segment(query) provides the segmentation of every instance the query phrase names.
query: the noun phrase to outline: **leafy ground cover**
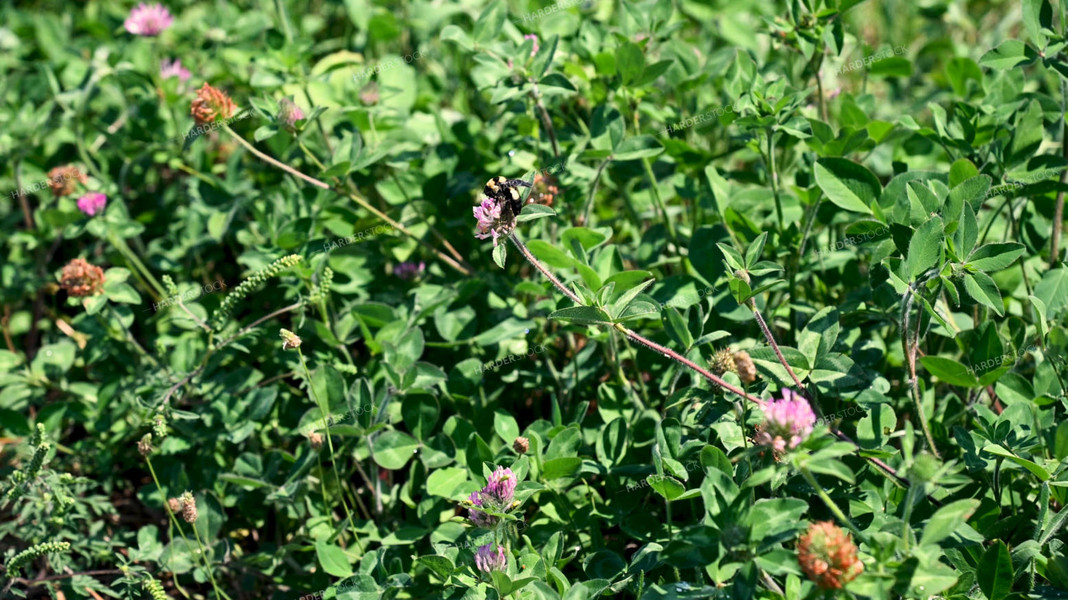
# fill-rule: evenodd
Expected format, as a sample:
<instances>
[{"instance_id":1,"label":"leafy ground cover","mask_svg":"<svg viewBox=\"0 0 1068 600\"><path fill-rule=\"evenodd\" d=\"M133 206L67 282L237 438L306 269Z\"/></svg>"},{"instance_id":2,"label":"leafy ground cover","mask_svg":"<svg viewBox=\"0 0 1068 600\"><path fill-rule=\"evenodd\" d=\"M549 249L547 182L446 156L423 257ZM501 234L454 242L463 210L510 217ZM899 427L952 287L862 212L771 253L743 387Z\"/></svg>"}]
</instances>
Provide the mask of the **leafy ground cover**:
<instances>
[{"instance_id":1,"label":"leafy ground cover","mask_svg":"<svg viewBox=\"0 0 1068 600\"><path fill-rule=\"evenodd\" d=\"M151 5L93 1L0 7L0 247L0 598L548 599L1068 598L1068 386L1068 277L1062 228L1068 164L1066 8L1046 1L600 2L215 2L170 0Z\"/></svg>"}]
</instances>

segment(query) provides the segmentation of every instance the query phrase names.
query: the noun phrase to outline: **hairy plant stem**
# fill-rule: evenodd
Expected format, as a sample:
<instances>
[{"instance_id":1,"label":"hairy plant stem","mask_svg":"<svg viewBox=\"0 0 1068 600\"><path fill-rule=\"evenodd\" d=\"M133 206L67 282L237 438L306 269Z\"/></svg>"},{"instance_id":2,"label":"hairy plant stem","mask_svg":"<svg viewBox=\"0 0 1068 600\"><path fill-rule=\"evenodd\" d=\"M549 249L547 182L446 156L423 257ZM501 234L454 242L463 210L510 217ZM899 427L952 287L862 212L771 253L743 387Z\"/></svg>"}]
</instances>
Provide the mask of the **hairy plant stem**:
<instances>
[{"instance_id":1,"label":"hairy plant stem","mask_svg":"<svg viewBox=\"0 0 1068 600\"><path fill-rule=\"evenodd\" d=\"M910 541L910 519L913 507L915 490L917 488L911 486L906 493L904 513L903 516L903 528L902 535L904 552L907 554L909 549Z\"/></svg>"},{"instance_id":2,"label":"hairy plant stem","mask_svg":"<svg viewBox=\"0 0 1068 600\"><path fill-rule=\"evenodd\" d=\"M330 453L330 460L333 472L335 476L339 490L339 498L343 507L355 541L359 546L359 537L349 508L344 496L344 486L337 470L337 457L332 442L332 437L329 430L328 413L326 406L316 391L302 351L299 346L296 348L308 386L314 399L318 405L322 415L324 432ZM324 494L324 506L327 515L333 512L325 504L327 500Z\"/></svg>"},{"instance_id":3,"label":"hairy plant stem","mask_svg":"<svg viewBox=\"0 0 1068 600\"><path fill-rule=\"evenodd\" d=\"M651 166L650 158L642 158L642 163L645 172L649 180L653 198L656 205L657 209L662 215L669 238L676 248L676 251L680 251L677 235L673 224L666 210L666 207L660 194L657 180Z\"/></svg>"},{"instance_id":4,"label":"hairy plant stem","mask_svg":"<svg viewBox=\"0 0 1068 600\"><path fill-rule=\"evenodd\" d=\"M146 463L160 496L163 508L166 511L171 522L178 531L187 548L190 544L178 520L170 509L166 495L160 484L149 456L145 456ZM175 574L173 581L176 587L184 597L190 598L189 594L182 588ZM206 566L210 572L210 566ZM207 559L202 555L205 561Z\"/></svg>"},{"instance_id":5,"label":"hairy plant stem","mask_svg":"<svg viewBox=\"0 0 1068 600\"><path fill-rule=\"evenodd\" d=\"M810 486L814 488L820 498L832 513L845 525L850 529L860 542L867 543L867 538L859 529L842 511L833 501L811 473L805 465L799 465L799 470Z\"/></svg>"},{"instance_id":6,"label":"hairy plant stem","mask_svg":"<svg viewBox=\"0 0 1068 600\"><path fill-rule=\"evenodd\" d=\"M578 224L589 227L590 225L590 219L593 203L593 198L599 186L600 179L603 171L613 158L609 156L602 161L598 168L588 194L585 206L582 212L582 221Z\"/></svg>"},{"instance_id":7,"label":"hairy plant stem","mask_svg":"<svg viewBox=\"0 0 1068 600\"><path fill-rule=\"evenodd\" d=\"M150 293L156 293L155 299L160 300L167 296L162 286L140 260L133 253L125 241L109 231L107 236L109 241L126 259L129 264L133 267L132 272L140 278Z\"/></svg>"},{"instance_id":8,"label":"hairy plant stem","mask_svg":"<svg viewBox=\"0 0 1068 600\"><path fill-rule=\"evenodd\" d=\"M749 307L754 314L755 319L760 327L766 340L773 350L778 360L784 367L792 379L799 390L805 393L805 395L811 398L806 389L785 359L765 320L757 307L754 299L750 298L748 302Z\"/></svg>"},{"instance_id":9,"label":"hairy plant stem","mask_svg":"<svg viewBox=\"0 0 1068 600\"><path fill-rule=\"evenodd\" d=\"M508 236L510 240L532 265L544 275L552 284L577 305L581 306L585 304L577 295L565 286L543 265L532 255L527 247L519 239L513 231Z\"/></svg>"},{"instance_id":10,"label":"hairy plant stem","mask_svg":"<svg viewBox=\"0 0 1068 600\"><path fill-rule=\"evenodd\" d=\"M198 367L186 375L178 383L171 387L165 395L162 402L164 404L168 403L171 397L177 390L188 382L205 368L208 360L216 351L220 350L226 346L263 322L289 311L295 310L304 305L300 301L277 310L256 320L221 343L217 346L213 346L211 341L215 331L209 331L209 349Z\"/></svg>"},{"instance_id":11,"label":"hairy plant stem","mask_svg":"<svg viewBox=\"0 0 1068 600\"><path fill-rule=\"evenodd\" d=\"M192 524L192 526L198 545L201 554L204 558L207 568L209 578L216 593L217 597L221 597L230 600L228 595L220 591L214 578L213 570L208 562L207 555L195 523Z\"/></svg>"},{"instance_id":12,"label":"hairy plant stem","mask_svg":"<svg viewBox=\"0 0 1068 600\"><path fill-rule=\"evenodd\" d=\"M922 319L922 311L917 317L917 332L915 338L911 337L909 330L909 316L913 302L917 294L914 285L919 285L922 280L914 284L910 283L906 293L908 297L905 302L902 320L902 334L905 353L908 360L911 392L927 445L935 457L940 460L939 454L922 405L922 400L919 394L916 367L916 357L918 350L919 326Z\"/></svg>"},{"instance_id":13,"label":"hairy plant stem","mask_svg":"<svg viewBox=\"0 0 1068 600\"><path fill-rule=\"evenodd\" d=\"M618 323L611 325L630 339L671 359L676 361L701 375L712 382L740 397L759 404L760 400L750 395L745 391L730 384L681 355L642 336ZM568 289L532 255L514 232L509 235L512 241L532 265L544 275L564 294L570 298L578 305L583 305L580 299ZM897 474L896 470L876 457L863 457L877 467L890 478L905 487L909 486L908 482ZM860 451L860 446L845 434L832 426L830 431L838 438L851 444ZM927 498L937 506L941 504L932 498Z\"/></svg>"},{"instance_id":14,"label":"hairy plant stem","mask_svg":"<svg viewBox=\"0 0 1068 600\"><path fill-rule=\"evenodd\" d=\"M530 80L532 87L530 94L533 99L543 124L549 134L551 143L555 157L559 157L559 149L555 131L548 113L541 100L541 96L539 88L533 77Z\"/></svg>"},{"instance_id":15,"label":"hairy plant stem","mask_svg":"<svg viewBox=\"0 0 1068 600\"><path fill-rule=\"evenodd\" d=\"M774 144L773 140L774 132L769 128L766 133L768 141L767 165L769 170L769 178L772 188L779 228L779 232L780 238L785 230L781 199L778 187L778 177L776 167L774 152Z\"/></svg>"},{"instance_id":16,"label":"hairy plant stem","mask_svg":"<svg viewBox=\"0 0 1068 600\"><path fill-rule=\"evenodd\" d=\"M231 129L228 125L224 124L223 128L240 144L256 156L268 163L284 171L317 187L347 196L365 209L415 241L448 265L464 275L471 275L472 271L470 267L446 255L370 204L367 200L350 190L332 188L329 184L304 174L258 150L250 143Z\"/></svg>"}]
</instances>

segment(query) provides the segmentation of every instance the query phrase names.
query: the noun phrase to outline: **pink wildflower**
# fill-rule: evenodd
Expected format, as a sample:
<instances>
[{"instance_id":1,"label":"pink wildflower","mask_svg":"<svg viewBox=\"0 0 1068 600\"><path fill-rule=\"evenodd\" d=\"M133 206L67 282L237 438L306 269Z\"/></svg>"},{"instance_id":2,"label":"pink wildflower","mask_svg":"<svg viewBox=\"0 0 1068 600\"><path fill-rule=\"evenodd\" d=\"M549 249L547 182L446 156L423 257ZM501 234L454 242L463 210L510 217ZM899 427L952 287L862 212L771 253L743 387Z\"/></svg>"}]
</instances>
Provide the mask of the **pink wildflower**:
<instances>
[{"instance_id":1,"label":"pink wildflower","mask_svg":"<svg viewBox=\"0 0 1068 600\"><path fill-rule=\"evenodd\" d=\"M279 103L280 108L277 117L278 119L287 130L293 131L295 123L300 120L305 119L305 115L301 109L289 98L283 98Z\"/></svg>"},{"instance_id":2,"label":"pink wildflower","mask_svg":"<svg viewBox=\"0 0 1068 600\"><path fill-rule=\"evenodd\" d=\"M530 55L532 58L536 55L539 49L539 42L537 34L528 34L524 35L524 39L529 39L533 40L533 48Z\"/></svg>"},{"instance_id":3,"label":"pink wildflower","mask_svg":"<svg viewBox=\"0 0 1068 600\"><path fill-rule=\"evenodd\" d=\"M502 509L508 507L514 499L514 493L517 482L516 477L511 469L498 466L496 470L490 475L487 486L481 492Z\"/></svg>"},{"instance_id":4,"label":"pink wildflower","mask_svg":"<svg viewBox=\"0 0 1068 600\"><path fill-rule=\"evenodd\" d=\"M131 34L143 36L155 36L172 25L173 18L167 9L159 4L148 5L142 3L133 9L125 22L125 28Z\"/></svg>"},{"instance_id":5,"label":"pink wildflower","mask_svg":"<svg viewBox=\"0 0 1068 600\"><path fill-rule=\"evenodd\" d=\"M496 247L500 234L501 206L496 200L489 198L483 198L481 205L473 208L473 213L478 222L477 224L480 231L476 236L479 239L486 239L492 236L494 243Z\"/></svg>"},{"instance_id":6,"label":"pink wildflower","mask_svg":"<svg viewBox=\"0 0 1068 600\"><path fill-rule=\"evenodd\" d=\"M173 77L179 78L180 82L184 83L191 78L191 72L183 67L180 60L176 59L172 61L165 59L161 61L160 76L163 80Z\"/></svg>"},{"instance_id":7,"label":"pink wildflower","mask_svg":"<svg viewBox=\"0 0 1068 600\"><path fill-rule=\"evenodd\" d=\"M80 197L77 202L78 208L84 213L92 217L97 213L103 210L107 200L106 195L102 193L93 192Z\"/></svg>"},{"instance_id":8,"label":"pink wildflower","mask_svg":"<svg viewBox=\"0 0 1068 600\"><path fill-rule=\"evenodd\" d=\"M498 522L498 518L476 509L469 509L468 518L476 526L489 529L495 526ZM480 497L480 492L472 492L468 499L477 507L482 507L483 503Z\"/></svg>"},{"instance_id":9,"label":"pink wildflower","mask_svg":"<svg viewBox=\"0 0 1068 600\"><path fill-rule=\"evenodd\" d=\"M813 430L816 419L814 412L806 399L786 388L783 392L783 398L778 400L764 401L760 403L765 418L763 424L758 426L755 440L758 444L770 446L777 452L795 448L802 443Z\"/></svg>"},{"instance_id":10,"label":"pink wildflower","mask_svg":"<svg viewBox=\"0 0 1068 600\"><path fill-rule=\"evenodd\" d=\"M495 552L492 543L479 547L475 555L475 563L479 570L488 574L494 571L505 571L507 564L507 558L503 547L497 545Z\"/></svg>"}]
</instances>

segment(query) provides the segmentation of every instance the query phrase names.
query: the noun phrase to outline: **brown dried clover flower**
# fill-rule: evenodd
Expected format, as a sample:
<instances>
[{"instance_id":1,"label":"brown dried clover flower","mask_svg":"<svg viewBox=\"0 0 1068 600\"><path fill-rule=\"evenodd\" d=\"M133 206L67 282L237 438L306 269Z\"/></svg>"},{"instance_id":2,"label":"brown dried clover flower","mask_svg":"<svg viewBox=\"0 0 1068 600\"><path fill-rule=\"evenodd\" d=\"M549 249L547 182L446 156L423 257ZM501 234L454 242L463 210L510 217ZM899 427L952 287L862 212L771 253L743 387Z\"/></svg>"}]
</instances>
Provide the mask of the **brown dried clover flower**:
<instances>
[{"instance_id":1,"label":"brown dried clover flower","mask_svg":"<svg viewBox=\"0 0 1068 600\"><path fill-rule=\"evenodd\" d=\"M538 172L533 181L532 190L527 201L528 204L540 204L551 207L554 199L559 193L556 178L549 174Z\"/></svg>"},{"instance_id":2,"label":"brown dried clover flower","mask_svg":"<svg viewBox=\"0 0 1068 600\"><path fill-rule=\"evenodd\" d=\"M182 518L188 523L193 523L198 519L198 514L195 500L191 492L186 491L180 498L182 511Z\"/></svg>"},{"instance_id":3,"label":"brown dried clover flower","mask_svg":"<svg viewBox=\"0 0 1068 600\"><path fill-rule=\"evenodd\" d=\"M97 295L101 292L104 281L104 273L101 268L90 264L82 258L72 259L63 269L61 276L61 287L71 295L77 297Z\"/></svg>"},{"instance_id":4,"label":"brown dried clover flower","mask_svg":"<svg viewBox=\"0 0 1068 600\"><path fill-rule=\"evenodd\" d=\"M68 165L51 169L48 174L49 185L55 197L60 197L72 194L76 189L76 181L86 185L88 179L87 175L75 166Z\"/></svg>"},{"instance_id":5,"label":"brown dried clover flower","mask_svg":"<svg viewBox=\"0 0 1068 600\"><path fill-rule=\"evenodd\" d=\"M302 343L302 339L291 331L284 329L280 329L280 335L283 340L283 350L296 349L300 347Z\"/></svg>"},{"instance_id":6,"label":"brown dried clover flower","mask_svg":"<svg viewBox=\"0 0 1068 600\"><path fill-rule=\"evenodd\" d=\"M857 556L857 548L849 534L829 521L813 523L798 544L798 557L799 563L806 575L822 589L827 590L841 589L847 583L851 581L863 571L863 564Z\"/></svg>"},{"instance_id":7,"label":"brown dried clover flower","mask_svg":"<svg viewBox=\"0 0 1068 600\"><path fill-rule=\"evenodd\" d=\"M137 443L138 451L142 456L146 456L152 453L153 449L151 444L152 438L152 434L147 432Z\"/></svg>"},{"instance_id":8,"label":"brown dried clover flower","mask_svg":"<svg viewBox=\"0 0 1068 600\"><path fill-rule=\"evenodd\" d=\"M749 354L744 351L739 351L733 354L733 361L735 365L735 370L743 383L748 384L754 383L757 377L757 372L754 364Z\"/></svg>"},{"instance_id":9,"label":"brown dried clover flower","mask_svg":"<svg viewBox=\"0 0 1068 600\"><path fill-rule=\"evenodd\" d=\"M192 102L190 114L195 118L197 125L202 125L230 118L237 111L237 107L227 94L205 82L197 92L196 97Z\"/></svg>"},{"instance_id":10,"label":"brown dried clover flower","mask_svg":"<svg viewBox=\"0 0 1068 600\"><path fill-rule=\"evenodd\" d=\"M526 454L529 450L529 439L525 437L520 436L515 439L513 445L514 451L520 454Z\"/></svg>"}]
</instances>

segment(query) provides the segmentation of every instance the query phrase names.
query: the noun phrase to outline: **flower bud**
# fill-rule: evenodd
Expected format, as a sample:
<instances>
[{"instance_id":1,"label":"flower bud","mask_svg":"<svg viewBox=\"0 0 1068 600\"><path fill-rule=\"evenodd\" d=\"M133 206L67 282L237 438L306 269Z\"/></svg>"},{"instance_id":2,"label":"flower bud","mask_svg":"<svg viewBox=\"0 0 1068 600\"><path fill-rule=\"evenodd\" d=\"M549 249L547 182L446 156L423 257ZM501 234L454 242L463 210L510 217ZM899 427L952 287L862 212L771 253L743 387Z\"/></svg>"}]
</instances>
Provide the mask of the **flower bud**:
<instances>
[{"instance_id":1,"label":"flower bud","mask_svg":"<svg viewBox=\"0 0 1068 600\"><path fill-rule=\"evenodd\" d=\"M507 565L507 560L503 546L497 545L495 550L492 544L488 544L478 548L475 557L475 562L478 569L487 574L493 571L504 571Z\"/></svg>"},{"instance_id":2,"label":"flower bud","mask_svg":"<svg viewBox=\"0 0 1068 600\"><path fill-rule=\"evenodd\" d=\"M188 523L193 523L197 520L198 514L195 500L191 492L186 491L180 498L182 505L182 518Z\"/></svg>"},{"instance_id":3,"label":"flower bud","mask_svg":"<svg viewBox=\"0 0 1068 600\"><path fill-rule=\"evenodd\" d=\"M283 98L279 103L280 108L278 113L277 118L284 128L290 131L294 130L296 121L306 119L303 112L290 98Z\"/></svg>"},{"instance_id":4,"label":"flower bud","mask_svg":"<svg viewBox=\"0 0 1068 600\"><path fill-rule=\"evenodd\" d=\"M513 447L514 451L519 454L524 454L529 451L529 439L524 437L518 437L514 440Z\"/></svg>"},{"instance_id":5,"label":"flower bud","mask_svg":"<svg viewBox=\"0 0 1068 600\"><path fill-rule=\"evenodd\" d=\"M152 435L151 433L147 433L139 440L137 444L139 453L143 456L148 456L153 450L151 443Z\"/></svg>"},{"instance_id":6,"label":"flower bud","mask_svg":"<svg viewBox=\"0 0 1068 600\"><path fill-rule=\"evenodd\" d=\"M729 348L724 349L716 352L713 356L711 362L712 369L715 374L721 376L727 372L733 372L737 373L737 369L735 361Z\"/></svg>"},{"instance_id":7,"label":"flower bud","mask_svg":"<svg viewBox=\"0 0 1068 600\"><path fill-rule=\"evenodd\" d=\"M299 348L302 342L301 338L292 332L286 329L281 329L280 334L283 340L283 349L286 350Z\"/></svg>"}]
</instances>

